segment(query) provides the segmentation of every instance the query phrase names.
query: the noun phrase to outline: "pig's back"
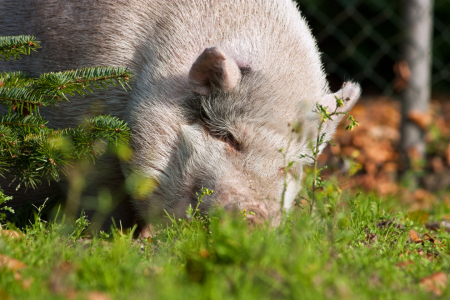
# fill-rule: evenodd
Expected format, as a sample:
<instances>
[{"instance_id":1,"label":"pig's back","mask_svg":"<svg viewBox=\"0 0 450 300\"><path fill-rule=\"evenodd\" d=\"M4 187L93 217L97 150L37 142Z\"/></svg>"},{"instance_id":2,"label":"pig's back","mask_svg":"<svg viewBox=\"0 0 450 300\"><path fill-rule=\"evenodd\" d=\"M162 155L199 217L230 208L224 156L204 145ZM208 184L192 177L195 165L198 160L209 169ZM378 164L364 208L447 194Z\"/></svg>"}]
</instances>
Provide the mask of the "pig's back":
<instances>
[{"instance_id":1,"label":"pig's back","mask_svg":"<svg viewBox=\"0 0 450 300\"><path fill-rule=\"evenodd\" d=\"M46 72L72 69L95 65L129 66L137 75L133 83L134 93L140 94L157 93L168 88L182 92L188 88L187 74L197 56L207 47L220 46L243 67L248 67L272 77L272 82L280 82L285 94L311 99L317 98L327 87L318 52L310 31L291 0L201 0L183 1L161 0L70 0L22 0L0 0L0 35L32 34L42 41L42 48L36 53L17 62L0 62L0 70L23 70L35 75ZM106 100L109 104L104 112L123 117L127 98L139 99L116 89L103 96L96 95L95 99ZM76 116L85 113L93 97L73 100L67 108ZM55 127L76 124L60 114L44 111ZM302 88L301 93L297 90L300 83Z\"/></svg>"}]
</instances>

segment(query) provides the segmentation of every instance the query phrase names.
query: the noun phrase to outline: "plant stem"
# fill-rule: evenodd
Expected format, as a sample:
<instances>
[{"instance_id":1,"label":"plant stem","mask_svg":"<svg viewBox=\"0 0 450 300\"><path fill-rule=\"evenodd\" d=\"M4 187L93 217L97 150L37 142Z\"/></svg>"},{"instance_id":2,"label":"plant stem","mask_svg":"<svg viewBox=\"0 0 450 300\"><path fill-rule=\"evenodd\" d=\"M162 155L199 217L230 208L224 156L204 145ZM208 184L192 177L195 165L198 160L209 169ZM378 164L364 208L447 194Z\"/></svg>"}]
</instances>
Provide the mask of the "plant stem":
<instances>
[{"instance_id":1,"label":"plant stem","mask_svg":"<svg viewBox=\"0 0 450 300\"><path fill-rule=\"evenodd\" d=\"M313 175L313 176L312 197L310 207L310 216L312 216L313 209L315 204L316 197L315 194L316 190L317 172L318 155L319 151L319 146L321 134L321 130L324 122L324 119L322 118L319 125L318 132L316 139L316 143L313 155L314 162Z\"/></svg>"},{"instance_id":2,"label":"plant stem","mask_svg":"<svg viewBox=\"0 0 450 300\"><path fill-rule=\"evenodd\" d=\"M280 212L283 214L284 210L283 210L285 198L285 194L287 190L287 177L288 167L286 163L286 153L288 150L290 143L290 139L287 146L287 147L283 152L283 163L284 169L283 167L284 175L283 173L284 179L283 184L283 188L281 196Z\"/></svg>"}]
</instances>

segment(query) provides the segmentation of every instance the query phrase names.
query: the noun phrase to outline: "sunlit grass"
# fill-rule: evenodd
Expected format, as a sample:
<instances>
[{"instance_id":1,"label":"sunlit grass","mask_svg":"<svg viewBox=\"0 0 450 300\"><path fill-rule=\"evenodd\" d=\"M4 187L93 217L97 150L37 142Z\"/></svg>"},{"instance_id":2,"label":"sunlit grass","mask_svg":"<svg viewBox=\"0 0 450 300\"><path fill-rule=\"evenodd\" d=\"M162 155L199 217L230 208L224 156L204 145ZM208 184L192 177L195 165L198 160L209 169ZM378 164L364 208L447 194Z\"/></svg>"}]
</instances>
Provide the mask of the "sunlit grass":
<instances>
[{"instance_id":1,"label":"sunlit grass","mask_svg":"<svg viewBox=\"0 0 450 300\"><path fill-rule=\"evenodd\" d=\"M0 253L23 263L27 266L19 270L12 269L3 263L0 275L0 294L3 299L85 299L100 294L115 299L231 299L412 299L430 299L434 294L421 287L420 283L423 278L441 271L448 274L450 270L448 255L450 235L444 231L431 233L437 239L433 242L416 243L408 241L408 233L411 228L420 233L427 232L423 225L410 221L394 199L382 199L373 195L341 195L333 199L329 196L337 191L322 194L315 213L310 218L308 208L296 207L278 229L263 225L259 227L249 226L245 220L229 216L219 211L206 216L195 215L191 220L173 220L170 227L160 228L156 235L147 240L135 240L130 233L122 233L118 230L92 238L82 238L87 223L81 218L77 225L70 226L61 222L44 222L38 218L22 232L26 235L21 238L0 237ZM434 211L436 219L449 212L449 208L444 205ZM441 288L444 298L450 294L445 288Z\"/></svg>"}]
</instances>

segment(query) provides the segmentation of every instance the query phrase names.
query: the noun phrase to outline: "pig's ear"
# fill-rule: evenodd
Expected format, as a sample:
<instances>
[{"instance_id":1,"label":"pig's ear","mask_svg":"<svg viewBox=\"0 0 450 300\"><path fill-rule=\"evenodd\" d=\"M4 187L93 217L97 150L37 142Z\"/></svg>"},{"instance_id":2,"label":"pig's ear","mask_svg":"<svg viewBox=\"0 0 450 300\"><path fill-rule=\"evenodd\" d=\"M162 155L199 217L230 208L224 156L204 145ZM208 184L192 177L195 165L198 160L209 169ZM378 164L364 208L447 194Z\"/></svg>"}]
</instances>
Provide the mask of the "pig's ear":
<instances>
[{"instance_id":1,"label":"pig's ear","mask_svg":"<svg viewBox=\"0 0 450 300\"><path fill-rule=\"evenodd\" d=\"M189 81L194 92L204 95L211 93L213 86L218 88L225 92L233 90L239 82L241 76L241 72L235 61L224 53L223 50L218 47L213 47L211 48L206 48L203 52L197 59L192 66L189 73Z\"/></svg>"},{"instance_id":2,"label":"pig's ear","mask_svg":"<svg viewBox=\"0 0 450 300\"><path fill-rule=\"evenodd\" d=\"M352 108L359 98L361 91L359 84L350 82L343 83L342 89L335 93L326 95L318 102L325 107L327 107L327 112L334 112L337 106L336 97L343 100L343 105L337 109L337 112L348 112ZM324 125L324 131L326 134L326 140L330 140L337 126L342 119L346 115L342 114L333 117L332 116L333 120L328 120Z\"/></svg>"}]
</instances>

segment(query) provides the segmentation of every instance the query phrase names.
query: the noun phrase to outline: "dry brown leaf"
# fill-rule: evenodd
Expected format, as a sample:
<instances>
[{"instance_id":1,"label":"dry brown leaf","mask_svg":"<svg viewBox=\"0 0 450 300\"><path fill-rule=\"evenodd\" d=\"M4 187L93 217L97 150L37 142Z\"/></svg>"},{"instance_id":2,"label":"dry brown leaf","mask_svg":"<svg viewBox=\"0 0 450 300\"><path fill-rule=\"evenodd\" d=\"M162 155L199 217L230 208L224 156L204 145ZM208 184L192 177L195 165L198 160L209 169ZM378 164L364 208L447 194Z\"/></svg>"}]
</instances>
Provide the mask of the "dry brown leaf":
<instances>
[{"instance_id":1,"label":"dry brown leaf","mask_svg":"<svg viewBox=\"0 0 450 300\"><path fill-rule=\"evenodd\" d=\"M19 272L15 272L14 275L14 279L20 283L21 283L22 287L27 290L31 287L31 285L34 280L35 279L31 278L23 279L23 277L21 273Z\"/></svg>"},{"instance_id":2,"label":"dry brown leaf","mask_svg":"<svg viewBox=\"0 0 450 300\"><path fill-rule=\"evenodd\" d=\"M412 228L409 232L409 236L411 240L415 243L423 243L423 240L419 238L419 236Z\"/></svg>"},{"instance_id":3,"label":"dry brown leaf","mask_svg":"<svg viewBox=\"0 0 450 300\"><path fill-rule=\"evenodd\" d=\"M409 120L413 122L423 130L427 129L431 124L433 120L432 115L428 112L424 112L416 110L413 110L409 112L407 116L408 120Z\"/></svg>"},{"instance_id":4,"label":"dry brown leaf","mask_svg":"<svg viewBox=\"0 0 450 300\"><path fill-rule=\"evenodd\" d=\"M86 299L91 300L108 300L112 299L106 294L98 291L93 291L95 292L91 292L86 295Z\"/></svg>"},{"instance_id":5,"label":"dry brown leaf","mask_svg":"<svg viewBox=\"0 0 450 300\"><path fill-rule=\"evenodd\" d=\"M23 280L22 279L21 285L22 283L22 287L26 290L30 289L31 285L33 282L34 281L33 278L28 278Z\"/></svg>"},{"instance_id":6,"label":"dry brown leaf","mask_svg":"<svg viewBox=\"0 0 450 300\"><path fill-rule=\"evenodd\" d=\"M410 259L407 260L402 262L397 263L396 266L400 268L407 268L408 268L408 270L410 265L414 265L414 262Z\"/></svg>"},{"instance_id":7,"label":"dry brown leaf","mask_svg":"<svg viewBox=\"0 0 450 300\"><path fill-rule=\"evenodd\" d=\"M76 297L77 293L73 287L73 283L71 280L76 268L72 263L68 262L63 262L56 266L53 270L49 280L49 287L52 293L66 296L66 298L72 299Z\"/></svg>"},{"instance_id":8,"label":"dry brown leaf","mask_svg":"<svg viewBox=\"0 0 450 300\"><path fill-rule=\"evenodd\" d=\"M427 291L431 292L437 296L441 296L445 288L448 281L448 278L446 274L442 272L438 272L423 278L420 283L421 287L425 289Z\"/></svg>"},{"instance_id":9,"label":"dry brown leaf","mask_svg":"<svg viewBox=\"0 0 450 300\"><path fill-rule=\"evenodd\" d=\"M335 144L330 146L330 150L333 155L339 155L341 152L341 148L339 144Z\"/></svg>"},{"instance_id":10,"label":"dry brown leaf","mask_svg":"<svg viewBox=\"0 0 450 300\"><path fill-rule=\"evenodd\" d=\"M374 175L377 173L378 169L376 164L372 162L367 162L365 165L365 169L367 173L367 174Z\"/></svg>"},{"instance_id":11,"label":"dry brown leaf","mask_svg":"<svg viewBox=\"0 0 450 300\"><path fill-rule=\"evenodd\" d=\"M12 271L18 271L27 267L24 263L16 259L10 257L6 255L0 254L0 268L6 268Z\"/></svg>"},{"instance_id":12,"label":"dry brown leaf","mask_svg":"<svg viewBox=\"0 0 450 300\"><path fill-rule=\"evenodd\" d=\"M441 157L437 156L436 156L432 158L431 162L431 166L433 170L434 173L442 173L443 170L444 172L445 166L444 168L444 163Z\"/></svg>"},{"instance_id":13,"label":"dry brown leaf","mask_svg":"<svg viewBox=\"0 0 450 300\"><path fill-rule=\"evenodd\" d=\"M422 189L417 189L413 194L413 196L414 200L422 202L427 202L432 203L436 201L436 196L434 195L429 191Z\"/></svg>"},{"instance_id":14,"label":"dry brown leaf","mask_svg":"<svg viewBox=\"0 0 450 300\"><path fill-rule=\"evenodd\" d=\"M368 162L369 161L376 163L385 163L385 162L394 160L398 157L394 150L388 143L387 141L382 141L378 146L370 147L364 147L364 152L368 158Z\"/></svg>"},{"instance_id":15,"label":"dry brown leaf","mask_svg":"<svg viewBox=\"0 0 450 300\"><path fill-rule=\"evenodd\" d=\"M3 237L15 238L20 240L20 238L24 236L24 234L20 232L12 230L6 230L0 229L0 236Z\"/></svg>"},{"instance_id":16,"label":"dry brown leaf","mask_svg":"<svg viewBox=\"0 0 450 300\"><path fill-rule=\"evenodd\" d=\"M435 243L440 241L437 241L434 237L433 238L430 234L426 233L424 235L423 233L422 239L428 241L429 241L434 244Z\"/></svg>"},{"instance_id":17,"label":"dry brown leaf","mask_svg":"<svg viewBox=\"0 0 450 300\"><path fill-rule=\"evenodd\" d=\"M424 258L430 261L435 261L437 256L438 256L438 253L436 252L434 253L426 252L425 253L423 249L419 249L418 251L412 252L418 254Z\"/></svg>"},{"instance_id":18,"label":"dry brown leaf","mask_svg":"<svg viewBox=\"0 0 450 300\"><path fill-rule=\"evenodd\" d=\"M368 244L371 244L376 243L377 239L377 235L376 234L370 233L367 232L366 235L366 240Z\"/></svg>"},{"instance_id":19,"label":"dry brown leaf","mask_svg":"<svg viewBox=\"0 0 450 300\"><path fill-rule=\"evenodd\" d=\"M399 92L405 89L411 76L411 72L408 64L406 60L402 60L394 64L393 70L396 76L394 85L394 89L398 92Z\"/></svg>"},{"instance_id":20,"label":"dry brown leaf","mask_svg":"<svg viewBox=\"0 0 450 300\"><path fill-rule=\"evenodd\" d=\"M399 167L398 163L396 162L388 162L384 164L382 169L384 173L394 173L398 171Z\"/></svg>"},{"instance_id":21,"label":"dry brown leaf","mask_svg":"<svg viewBox=\"0 0 450 300\"><path fill-rule=\"evenodd\" d=\"M446 154L445 154L446 156L446 160L449 167L450 165L450 143L449 143L446 150Z\"/></svg>"},{"instance_id":22,"label":"dry brown leaf","mask_svg":"<svg viewBox=\"0 0 450 300\"><path fill-rule=\"evenodd\" d=\"M323 173L325 177L332 175L337 169L341 178L347 175L348 163L343 157L347 157L362 166L352 179L348 181L347 188L360 187L367 190L374 190L379 194L392 194L401 192L401 188L397 183L398 176L397 171L404 168L399 157L398 144L401 119L400 115L400 104L386 97L375 97L369 101L357 103L350 113L360 122L361 126L350 132L344 130L344 126L339 126L334 140L336 145L328 149L323 163L333 166ZM417 170L426 170L426 175L433 174L446 175L450 168L450 145L444 145L435 153L429 153L433 155L426 161L424 167L420 149L413 148L408 150L408 155L412 162L412 169ZM429 113L411 114L412 121L420 122L423 128L432 122L440 132L442 136L450 136L450 104L447 97L431 103ZM409 205L411 210L430 209L439 199L420 192L413 197L402 199ZM400 63L397 67L398 75L404 79L406 69ZM434 184L444 187L448 184L440 180ZM434 137L430 137L430 141L434 141Z\"/></svg>"},{"instance_id":23,"label":"dry brown leaf","mask_svg":"<svg viewBox=\"0 0 450 300\"><path fill-rule=\"evenodd\" d=\"M18 272L15 272L14 275L14 279L18 281L22 280L22 274Z\"/></svg>"}]
</instances>

